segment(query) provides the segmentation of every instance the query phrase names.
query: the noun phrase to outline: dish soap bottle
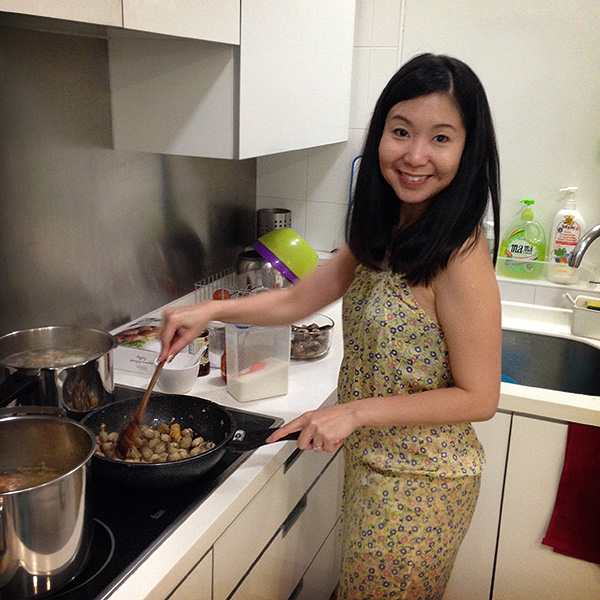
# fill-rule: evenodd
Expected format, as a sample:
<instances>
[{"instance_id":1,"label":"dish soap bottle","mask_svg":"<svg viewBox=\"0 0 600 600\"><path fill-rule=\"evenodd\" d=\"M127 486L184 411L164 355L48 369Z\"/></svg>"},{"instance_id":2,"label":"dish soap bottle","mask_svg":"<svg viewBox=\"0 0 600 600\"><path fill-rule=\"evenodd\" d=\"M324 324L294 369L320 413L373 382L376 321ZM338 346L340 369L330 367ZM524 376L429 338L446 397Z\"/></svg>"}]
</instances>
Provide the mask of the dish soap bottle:
<instances>
[{"instance_id":1,"label":"dish soap bottle","mask_svg":"<svg viewBox=\"0 0 600 600\"><path fill-rule=\"evenodd\" d=\"M559 190L566 193L563 207L556 215L552 229L552 244L549 258L548 273L548 279L554 282L564 284L575 284L579 275L579 270L568 265L569 257L586 229L585 222L581 214L577 209L577 204L575 196L578 187L569 187Z\"/></svg>"},{"instance_id":2,"label":"dish soap bottle","mask_svg":"<svg viewBox=\"0 0 600 600\"><path fill-rule=\"evenodd\" d=\"M546 240L543 228L534 218L534 213L531 207L535 201L531 199L525 199L520 201L526 205L518 218L509 225L501 244L499 256L499 273L508 277L531 280L541 278L543 274L546 251Z\"/></svg>"}]
</instances>

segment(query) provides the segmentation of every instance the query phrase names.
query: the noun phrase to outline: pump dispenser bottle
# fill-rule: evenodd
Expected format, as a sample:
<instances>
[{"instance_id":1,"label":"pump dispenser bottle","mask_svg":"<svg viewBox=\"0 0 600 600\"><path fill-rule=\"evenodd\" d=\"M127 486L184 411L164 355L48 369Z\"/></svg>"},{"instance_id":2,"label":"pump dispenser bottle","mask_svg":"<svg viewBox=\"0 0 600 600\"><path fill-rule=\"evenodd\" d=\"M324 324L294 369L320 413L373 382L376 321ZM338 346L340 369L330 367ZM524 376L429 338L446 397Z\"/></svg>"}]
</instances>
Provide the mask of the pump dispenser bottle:
<instances>
[{"instance_id":1,"label":"pump dispenser bottle","mask_svg":"<svg viewBox=\"0 0 600 600\"><path fill-rule=\"evenodd\" d=\"M532 207L535 201L531 199L525 199L520 202L526 205L519 217L510 224L506 231L501 244L498 263L500 274L508 277L531 280L542 278L544 271L544 264L546 253L546 238L542 227L539 222L534 219L534 213Z\"/></svg>"},{"instance_id":2,"label":"pump dispenser bottle","mask_svg":"<svg viewBox=\"0 0 600 600\"><path fill-rule=\"evenodd\" d=\"M563 207L556 215L551 232L551 244L547 277L551 281L563 284L575 284L579 275L579 270L568 265L569 258L573 250L586 230L585 222L582 215L577 209L577 204L575 196L578 187L568 187L560 190L566 194Z\"/></svg>"}]
</instances>

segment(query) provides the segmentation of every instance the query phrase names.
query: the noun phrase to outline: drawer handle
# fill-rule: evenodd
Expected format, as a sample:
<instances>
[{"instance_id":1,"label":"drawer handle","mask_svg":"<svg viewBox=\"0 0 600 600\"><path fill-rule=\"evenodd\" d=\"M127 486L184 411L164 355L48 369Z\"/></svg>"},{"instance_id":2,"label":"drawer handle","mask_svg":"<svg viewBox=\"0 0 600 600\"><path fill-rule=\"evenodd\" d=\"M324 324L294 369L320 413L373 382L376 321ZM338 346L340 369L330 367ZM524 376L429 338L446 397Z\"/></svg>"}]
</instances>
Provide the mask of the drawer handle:
<instances>
[{"instance_id":1,"label":"drawer handle","mask_svg":"<svg viewBox=\"0 0 600 600\"><path fill-rule=\"evenodd\" d=\"M283 470L284 475L298 459L301 455L303 451L296 448L293 452L286 460L284 463Z\"/></svg>"},{"instance_id":2,"label":"drawer handle","mask_svg":"<svg viewBox=\"0 0 600 600\"><path fill-rule=\"evenodd\" d=\"M306 508L307 504L307 494L305 494L291 512L285 521L282 526L282 537L285 537L302 513Z\"/></svg>"},{"instance_id":3,"label":"drawer handle","mask_svg":"<svg viewBox=\"0 0 600 600\"><path fill-rule=\"evenodd\" d=\"M304 579L302 578L299 582L295 589L293 591L288 600L296 600L302 591L303 589Z\"/></svg>"}]
</instances>

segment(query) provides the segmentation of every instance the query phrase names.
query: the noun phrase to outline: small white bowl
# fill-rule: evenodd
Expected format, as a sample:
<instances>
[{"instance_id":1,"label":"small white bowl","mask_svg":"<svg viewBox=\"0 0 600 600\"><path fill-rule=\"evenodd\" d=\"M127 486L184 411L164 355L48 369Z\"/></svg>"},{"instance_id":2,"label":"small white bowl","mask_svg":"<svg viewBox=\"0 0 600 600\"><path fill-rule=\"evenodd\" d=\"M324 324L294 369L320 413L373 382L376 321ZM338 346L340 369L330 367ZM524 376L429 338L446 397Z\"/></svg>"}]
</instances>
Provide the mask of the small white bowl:
<instances>
[{"instance_id":1,"label":"small white bowl","mask_svg":"<svg viewBox=\"0 0 600 600\"><path fill-rule=\"evenodd\" d=\"M193 387L198 377L199 367L198 362L193 366L188 366L191 359L192 355L188 353L183 353L175 356L172 361L165 364L157 382L157 386L162 392L174 394L182 394L190 391Z\"/></svg>"}]
</instances>

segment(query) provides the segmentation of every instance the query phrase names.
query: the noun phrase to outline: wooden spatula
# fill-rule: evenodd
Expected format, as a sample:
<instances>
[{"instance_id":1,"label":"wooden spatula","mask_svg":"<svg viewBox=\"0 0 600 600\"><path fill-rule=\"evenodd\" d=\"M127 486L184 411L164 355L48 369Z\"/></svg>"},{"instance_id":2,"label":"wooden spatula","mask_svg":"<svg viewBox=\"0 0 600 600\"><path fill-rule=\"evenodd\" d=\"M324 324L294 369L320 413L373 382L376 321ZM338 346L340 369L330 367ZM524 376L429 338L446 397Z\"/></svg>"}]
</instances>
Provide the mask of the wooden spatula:
<instances>
[{"instance_id":1,"label":"wooden spatula","mask_svg":"<svg viewBox=\"0 0 600 600\"><path fill-rule=\"evenodd\" d=\"M123 429L120 434L117 443L117 449L121 456L125 458L130 448L141 446L141 431L140 427L149 398L164 365L164 361L158 364L138 408L130 421Z\"/></svg>"}]
</instances>

